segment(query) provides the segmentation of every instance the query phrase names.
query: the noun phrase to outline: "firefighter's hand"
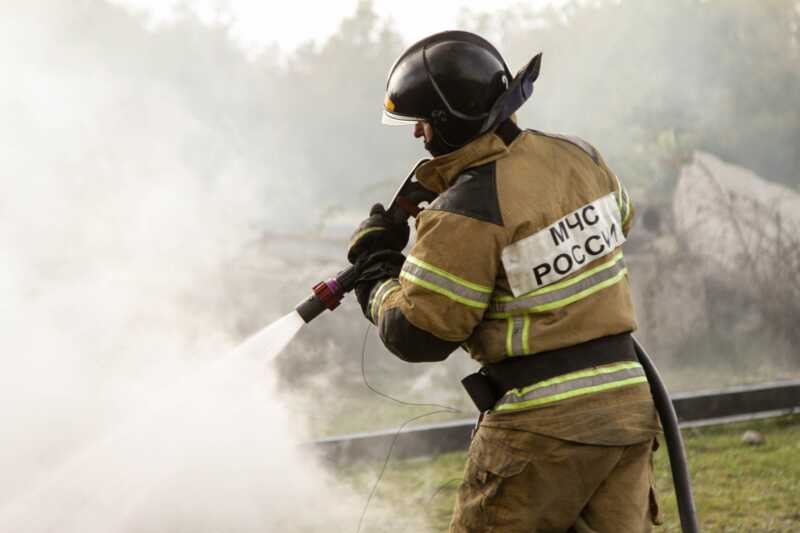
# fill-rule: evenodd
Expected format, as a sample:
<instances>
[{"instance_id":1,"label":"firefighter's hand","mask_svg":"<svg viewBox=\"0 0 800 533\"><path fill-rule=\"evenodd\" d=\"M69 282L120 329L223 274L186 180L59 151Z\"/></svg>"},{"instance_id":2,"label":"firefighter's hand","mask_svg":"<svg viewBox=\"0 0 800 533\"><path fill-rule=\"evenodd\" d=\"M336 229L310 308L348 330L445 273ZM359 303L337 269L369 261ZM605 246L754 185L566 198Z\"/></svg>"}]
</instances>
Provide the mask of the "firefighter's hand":
<instances>
[{"instance_id":1,"label":"firefighter's hand","mask_svg":"<svg viewBox=\"0 0 800 533\"><path fill-rule=\"evenodd\" d=\"M369 319L369 315L367 310L370 294L375 285L391 278L398 278L403 264L405 260L405 256L400 252L392 250L382 250L374 253L364 255L358 262L356 266L359 278L355 285L354 290L357 299L366 317Z\"/></svg>"},{"instance_id":2,"label":"firefighter's hand","mask_svg":"<svg viewBox=\"0 0 800 533\"><path fill-rule=\"evenodd\" d=\"M359 225L351 238L347 257L351 264L356 264L368 256L378 251L385 250L402 251L408 242L410 229L407 222L400 223L393 220L387 215L384 207L380 204L375 204L370 211L370 216Z\"/></svg>"}]
</instances>

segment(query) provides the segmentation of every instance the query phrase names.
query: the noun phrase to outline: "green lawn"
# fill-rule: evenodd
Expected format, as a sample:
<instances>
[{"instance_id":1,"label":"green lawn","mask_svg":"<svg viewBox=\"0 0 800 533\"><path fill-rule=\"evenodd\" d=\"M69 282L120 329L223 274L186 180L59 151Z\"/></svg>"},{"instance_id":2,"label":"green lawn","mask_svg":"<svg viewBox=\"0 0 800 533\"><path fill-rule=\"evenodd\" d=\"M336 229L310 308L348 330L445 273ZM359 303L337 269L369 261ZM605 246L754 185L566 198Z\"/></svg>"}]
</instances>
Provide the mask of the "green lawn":
<instances>
[{"instance_id":1,"label":"green lawn","mask_svg":"<svg viewBox=\"0 0 800 533\"><path fill-rule=\"evenodd\" d=\"M684 432L702 531L720 532L800 532L800 415L701 429L691 429ZM391 509L395 517L425 518L432 532L446 532L451 509L463 467L464 453L452 453L432 459L422 459L391 462L380 485L365 522L364 532L393 531L412 531L400 523L382 524L380 508ZM666 449L663 445L656 455L657 482L664 523L657 531L680 532ZM369 490L380 465L367 468L349 467L343 475L363 490ZM756 446L742 444L741 435L746 429L755 429L764 435L766 443Z\"/></svg>"}]
</instances>

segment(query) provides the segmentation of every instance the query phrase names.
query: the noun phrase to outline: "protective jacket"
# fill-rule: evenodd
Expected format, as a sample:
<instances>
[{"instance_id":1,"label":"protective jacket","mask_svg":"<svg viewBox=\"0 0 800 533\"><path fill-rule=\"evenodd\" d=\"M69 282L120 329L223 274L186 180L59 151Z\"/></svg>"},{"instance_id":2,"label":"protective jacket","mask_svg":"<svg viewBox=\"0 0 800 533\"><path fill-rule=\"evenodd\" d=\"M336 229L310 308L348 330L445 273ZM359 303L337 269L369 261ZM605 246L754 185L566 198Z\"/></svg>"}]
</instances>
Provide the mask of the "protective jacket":
<instances>
[{"instance_id":1,"label":"protective jacket","mask_svg":"<svg viewBox=\"0 0 800 533\"><path fill-rule=\"evenodd\" d=\"M367 311L386 346L401 359L417 362L442 360L460 345L479 363L490 366L510 358L525 358L632 331L636 327L622 245L632 224L633 210L627 190L594 147L580 139L520 129L509 119L497 129L446 155L432 159L417 170L418 181L441 195L417 217L415 242L398 277L375 284ZM644 373L636 361L626 361L577 370L507 392L495 407L494 412L523 410L632 386L637 388L625 391L626 402L645 405L637 420L655 420ZM622 440L640 441L650 437L657 423L645 422L649 430ZM564 432L537 428L541 432L563 438Z\"/></svg>"}]
</instances>

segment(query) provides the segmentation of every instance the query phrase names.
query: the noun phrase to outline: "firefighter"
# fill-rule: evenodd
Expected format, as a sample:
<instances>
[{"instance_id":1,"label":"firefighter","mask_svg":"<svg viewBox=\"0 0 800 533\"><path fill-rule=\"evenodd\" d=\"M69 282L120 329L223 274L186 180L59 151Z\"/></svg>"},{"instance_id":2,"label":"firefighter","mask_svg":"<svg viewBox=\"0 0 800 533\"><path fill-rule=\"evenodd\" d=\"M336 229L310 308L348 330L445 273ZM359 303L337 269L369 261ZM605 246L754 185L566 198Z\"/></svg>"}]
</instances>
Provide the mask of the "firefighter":
<instances>
[{"instance_id":1,"label":"firefighter","mask_svg":"<svg viewBox=\"0 0 800 533\"><path fill-rule=\"evenodd\" d=\"M461 346L482 367L462 382L482 415L470 448L450 527L450 532L644 532L657 522L658 509L653 488L652 456L659 425L646 378L635 354L631 334L636 325L622 246L630 230L634 212L628 192L594 147L582 139L518 128L514 113L531 94L542 61L540 53L513 77L498 51L478 34L450 30L427 37L403 52L389 72L384 103L384 122L410 124L433 158L417 169L416 179L440 196L416 218L416 241L406 257L402 252L409 239L409 226L389 220L381 204L374 206L351 240L348 257L361 273L355 292L366 317L377 326L381 340L392 353L408 362L439 362Z\"/></svg>"}]
</instances>

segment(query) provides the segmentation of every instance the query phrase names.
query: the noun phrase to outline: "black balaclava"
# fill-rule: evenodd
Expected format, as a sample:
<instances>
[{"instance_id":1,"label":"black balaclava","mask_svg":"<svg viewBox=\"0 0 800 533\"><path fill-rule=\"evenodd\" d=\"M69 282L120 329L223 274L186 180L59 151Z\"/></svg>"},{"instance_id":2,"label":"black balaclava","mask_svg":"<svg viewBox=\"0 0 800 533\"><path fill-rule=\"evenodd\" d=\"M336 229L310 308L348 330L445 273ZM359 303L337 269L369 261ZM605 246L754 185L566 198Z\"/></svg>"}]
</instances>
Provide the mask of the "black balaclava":
<instances>
[{"instance_id":1,"label":"black balaclava","mask_svg":"<svg viewBox=\"0 0 800 533\"><path fill-rule=\"evenodd\" d=\"M446 145L442 140L441 136L434 132L432 140L424 142L424 148L434 157L442 156L455 150L457 148Z\"/></svg>"},{"instance_id":2,"label":"black balaclava","mask_svg":"<svg viewBox=\"0 0 800 533\"><path fill-rule=\"evenodd\" d=\"M446 135L444 129L436 125L432 126L432 130L433 136L431 141L425 141L424 147L432 156L436 157L450 153L462 147L472 141L479 136L479 124L471 124L468 122L464 122L458 125L457 129L449 128ZM444 138L447 137L453 144L448 143Z\"/></svg>"}]
</instances>

